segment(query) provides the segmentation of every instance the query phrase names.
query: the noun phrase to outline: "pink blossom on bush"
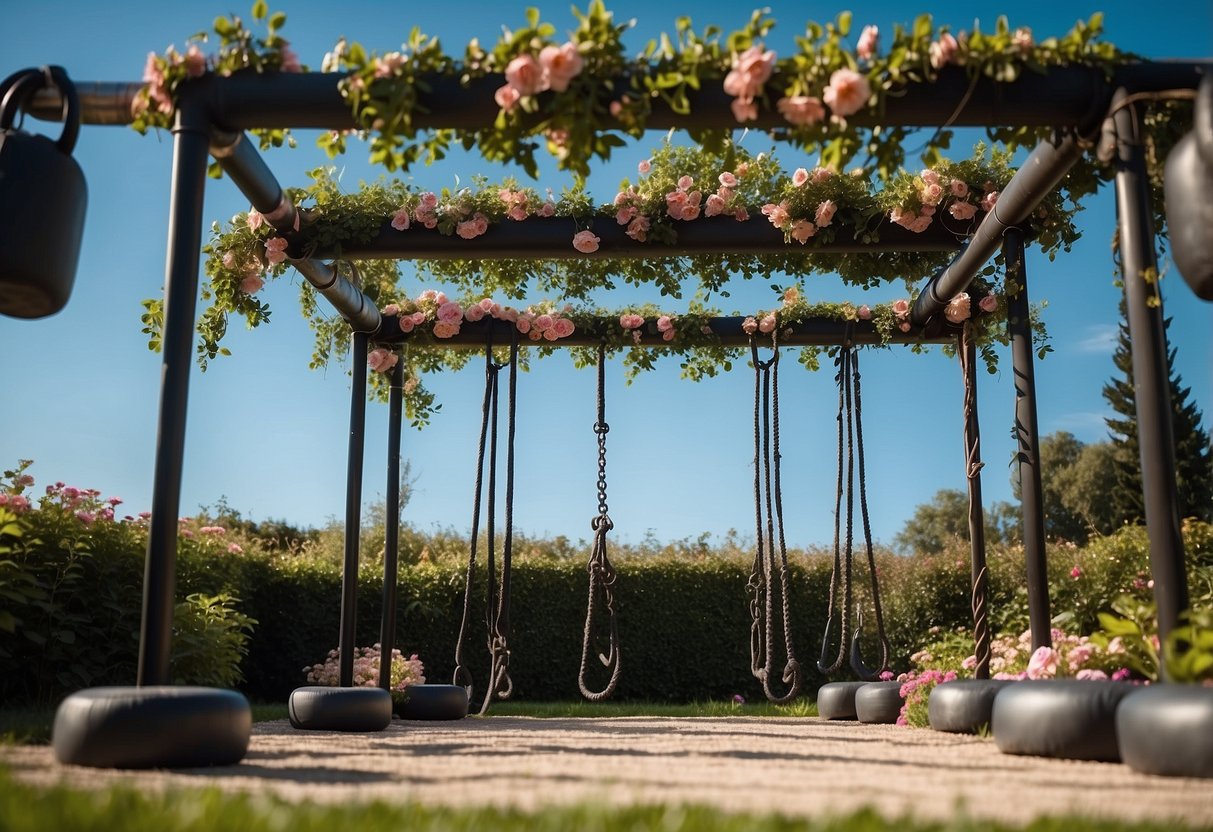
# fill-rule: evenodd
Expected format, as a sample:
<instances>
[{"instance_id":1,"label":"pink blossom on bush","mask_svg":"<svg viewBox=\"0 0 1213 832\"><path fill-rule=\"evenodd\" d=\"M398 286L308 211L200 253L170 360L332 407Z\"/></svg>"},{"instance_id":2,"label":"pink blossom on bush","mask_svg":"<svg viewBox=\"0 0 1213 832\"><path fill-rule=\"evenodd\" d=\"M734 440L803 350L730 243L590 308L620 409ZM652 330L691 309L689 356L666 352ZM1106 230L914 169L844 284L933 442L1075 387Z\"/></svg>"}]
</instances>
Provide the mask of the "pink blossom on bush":
<instances>
[{"instance_id":1,"label":"pink blossom on bush","mask_svg":"<svg viewBox=\"0 0 1213 832\"><path fill-rule=\"evenodd\" d=\"M650 172L651 168L651 161L646 159L638 163L638 172L641 174L646 174Z\"/></svg>"},{"instance_id":2,"label":"pink blossom on bush","mask_svg":"<svg viewBox=\"0 0 1213 832\"><path fill-rule=\"evenodd\" d=\"M538 212L539 216L546 217L551 217L555 215L556 205L550 201L545 201L540 207Z\"/></svg>"},{"instance_id":3,"label":"pink blossom on bush","mask_svg":"<svg viewBox=\"0 0 1213 832\"><path fill-rule=\"evenodd\" d=\"M711 217L719 215L723 213L725 209L725 200L717 194L710 194L706 201L703 212L705 217Z\"/></svg>"},{"instance_id":4,"label":"pink blossom on bush","mask_svg":"<svg viewBox=\"0 0 1213 832\"><path fill-rule=\"evenodd\" d=\"M762 207L761 211L775 227L781 228L787 224L790 220L789 207L785 201L778 204L768 203Z\"/></svg>"},{"instance_id":5,"label":"pink blossom on bush","mask_svg":"<svg viewBox=\"0 0 1213 832\"><path fill-rule=\"evenodd\" d=\"M247 224L250 230L256 231L264 224L265 220L264 215L254 209L250 209L247 218Z\"/></svg>"},{"instance_id":6,"label":"pink blossom on bush","mask_svg":"<svg viewBox=\"0 0 1213 832\"><path fill-rule=\"evenodd\" d=\"M632 330L637 329L644 324L644 318L640 315L632 313L627 313L620 316L619 322L622 328L626 330Z\"/></svg>"},{"instance_id":7,"label":"pink blossom on bush","mask_svg":"<svg viewBox=\"0 0 1213 832\"><path fill-rule=\"evenodd\" d=\"M436 338L444 339L452 337L459 332L460 328L459 323L455 323L439 320L434 323L433 333Z\"/></svg>"},{"instance_id":8,"label":"pink blossom on bush","mask_svg":"<svg viewBox=\"0 0 1213 832\"><path fill-rule=\"evenodd\" d=\"M273 237L266 241L265 245L266 249L266 258L270 264L276 264L284 262L287 257L286 250L289 242L284 238L278 237Z\"/></svg>"},{"instance_id":9,"label":"pink blossom on bush","mask_svg":"<svg viewBox=\"0 0 1213 832\"><path fill-rule=\"evenodd\" d=\"M1070 571L1070 577L1073 579L1078 579L1083 575L1082 570L1079 566L1075 565Z\"/></svg>"},{"instance_id":10,"label":"pink blossom on bush","mask_svg":"<svg viewBox=\"0 0 1213 832\"><path fill-rule=\"evenodd\" d=\"M550 328L553 323L553 318L550 314L545 313L535 316L532 322L533 329L543 332Z\"/></svg>"},{"instance_id":11,"label":"pink blossom on bush","mask_svg":"<svg viewBox=\"0 0 1213 832\"><path fill-rule=\"evenodd\" d=\"M945 32L940 35L938 40L931 43L929 47L929 56L932 67L938 70L952 62L958 50L958 43L955 37L949 33Z\"/></svg>"},{"instance_id":12,"label":"pink blossom on bush","mask_svg":"<svg viewBox=\"0 0 1213 832\"><path fill-rule=\"evenodd\" d=\"M584 61L575 43L567 42L561 46L547 46L540 51L539 60L543 70L543 77L547 87L557 92L566 91L572 79L582 72Z\"/></svg>"},{"instance_id":13,"label":"pink blossom on bush","mask_svg":"<svg viewBox=\"0 0 1213 832\"><path fill-rule=\"evenodd\" d=\"M494 94L494 99L498 106L504 111L509 112L514 108L521 97L521 93L512 85L508 83L498 88Z\"/></svg>"},{"instance_id":14,"label":"pink blossom on bush","mask_svg":"<svg viewBox=\"0 0 1213 832\"><path fill-rule=\"evenodd\" d=\"M379 347L368 353L367 364L372 371L379 372L386 374L397 364L399 356L395 352Z\"/></svg>"},{"instance_id":15,"label":"pink blossom on bush","mask_svg":"<svg viewBox=\"0 0 1213 832\"><path fill-rule=\"evenodd\" d=\"M1034 39L1031 29L1027 27L1018 27L1012 37L1012 45L1016 47L1024 56L1034 48Z\"/></svg>"},{"instance_id":16,"label":"pink blossom on bush","mask_svg":"<svg viewBox=\"0 0 1213 832\"><path fill-rule=\"evenodd\" d=\"M718 180L720 185L726 188L735 188L739 182L733 173L726 171L719 175Z\"/></svg>"},{"instance_id":17,"label":"pink blossom on bush","mask_svg":"<svg viewBox=\"0 0 1213 832\"><path fill-rule=\"evenodd\" d=\"M864 27L859 38L856 49L857 56L863 60L871 60L876 53L878 48L879 36L879 30L877 26L873 25L869 25Z\"/></svg>"},{"instance_id":18,"label":"pink blossom on bush","mask_svg":"<svg viewBox=\"0 0 1213 832\"><path fill-rule=\"evenodd\" d=\"M809 180L809 172L804 168L799 168L794 171L792 178L792 184L796 187L803 187Z\"/></svg>"},{"instance_id":19,"label":"pink blossom on bush","mask_svg":"<svg viewBox=\"0 0 1213 832\"><path fill-rule=\"evenodd\" d=\"M233 542L228 545L227 550L230 554L239 554L243 553L243 548L237 543Z\"/></svg>"},{"instance_id":20,"label":"pink blossom on bush","mask_svg":"<svg viewBox=\"0 0 1213 832\"><path fill-rule=\"evenodd\" d=\"M830 225L837 210L836 204L832 200L826 199L817 206L815 213L815 222L818 227L825 227Z\"/></svg>"},{"instance_id":21,"label":"pink blossom on bush","mask_svg":"<svg viewBox=\"0 0 1213 832\"><path fill-rule=\"evenodd\" d=\"M909 321L901 321L898 325L899 330L904 333L908 333L911 329L911 325Z\"/></svg>"},{"instance_id":22,"label":"pink blossom on bush","mask_svg":"<svg viewBox=\"0 0 1213 832\"><path fill-rule=\"evenodd\" d=\"M436 313L438 321L443 322L457 324L463 319L463 309L457 302L447 301L439 306Z\"/></svg>"},{"instance_id":23,"label":"pink blossom on bush","mask_svg":"<svg viewBox=\"0 0 1213 832\"><path fill-rule=\"evenodd\" d=\"M758 331L758 321L752 316L748 316L743 320L742 329L746 333L751 335Z\"/></svg>"},{"instance_id":24,"label":"pink blossom on bush","mask_svg":"<svg viewBox=\"0 0 1213 832\"><path fill-rule=\"evenodd\" d=\"M1034 651L1028 665L1027 672L1028 678L1033 679L1051 678L1055 676L1058 668L1059 656L1056 650L1047 646L1041 646Z\"/></svg>"},{"instance_id":25,"label":"pink blossom on bush","mask_svg":"<svg viewBox=\"0 0 1213 832\"><path fill-rule=\"evenodd\" d=\"M505 77L508 84L518 91L519 95L533 95L546 89L544 72L542 67L533 56L526 54L514 58L507 66L505 72Z\"/></svg>"},{"instance_id":26,"label":"pink blossom on bush","mask_svg":"<svg viewBox=\"0 0 1213 832\"><path fill-rule=\"evenodd\" d=\"M566 338L573 334L575 330L575 325L570 319L561 317L554 321L553 328L558 338Z\"/></svg>"},{"instance_id":27,"label":"pink blossom on bush","mask_svg":"<svg viewBox=\"0 0 1213 832\"><path fill-rule=\"evenodd\" d=\"M949 191L954 197L961 198L967 197L969 190L967 183L960 179L953 179L949 184Z\"/></svg>"},{"instance_id":28,"label":"pink blossom on bush","mask_svg":"<svg viewBox=\"0 0 1213 832\"><path fill-rule=\"evenodd\" d=\"M860 320L869 320L871 317L871 311L869 306L865 304L860 306L857 311L857 314Z\"/></svg>"},{"instance_id":29,"label":"pink blossom on bush","mask_svg":"<svg viewBox=\"0 0 1213 832\"><path fill-rule=\"evenodd\" d=\"M531 316L524 314L519 316L519 317L515 323L518 331L522 334L527 334L531 329Z\"/></svg>"},{"instance_id":30,"label":"pink blossom on bush","mask_svg":"<svg viewBox=\"0 0 1213 832\"><path fill-rule=\"evenodd\" d=\"M777 109L786 121L795 126L808 126L819 122L827 115L820 99L812 96L792 96L779 99L776 104Z\"/></svg>"},{"instance_id":31,"label":"pink blossom on bush","mask_svg":"<svg viewBox=\"0 0 1213 832\"><path fill-rule=\"evenodd\" d=\"M773 313L767 313L758 323L757 327L760 332L765 333L770 333L774 331L777 326L777 316Z\"/></svg>"},{"instance_id":32,"label":"pink blossom on bush","mask_svg":"<svg viewBox=\"0 0 1213 832\"><path fill-rule=\"evenodd\" d=\"M476 322L482 320L485 314L484 310L477 304L472 304L465 310L464 315L465 319L470 322Z\"/></svg>"},{"instance_id":33,"label":"pink blossom on bush","mask_svg":"<svg viewBox=\"0 0 1213 832\"><path fill-rule=\"evenodd\" d=\"M777 54L765 49L760 45L754 45L743 52L733 56L731 69L724 80L723 87L726 94L748 101L761 94L763 87L772 74Z\"/></svg>"},{"instance_id":34,"label":"pink blossom on bush","mask_svg":"<svg viewBox=\"0 0 1213 832\"><path fill-rule=\"evenodd\" d=\"M633 239L640 242L644 242L647 238L647 232L650 227L650 220L645 216L637 216L630 223L625 233Z\"/></svg>"},{"instance_id":35,"label":"pink blossom on bush","mask_svg":"<svg viewBox=\"0 0 1213 832\"><path fill-rule=\"evenodd\" d=\"M1075 678L1081 680L1103 681L1109 679L1108 675L1103 671L1098 669L1084 668L1076 673Z\"/></svg>"},{"instance_id":36,"label":"pink blossom on bush","mask_svg":"<svg viewBox=\"0 0 1213 832\"><path fill-rule=\"evenodd\" d=\"M805 242L816 234L817 228L811 221L801 219L794 222L790 232L792 238L803 245Z\"/></svg>"},{"instance_id":37,"label":"pink blossom on bush","mask_svg":"<svg viewBox=\"0 0 1213 832\"><path fill-rule=\"evenodd\" d=\"M594 235L592 231L586 230L577 232L572 239L573 248L582 253L591 253L598 250L600 242L600 237Z\"/></svg>"},{"instance_id":38,"label":"pink blossom on bush","mask_svg":"<svg viewBox=\"0 0 1213 832\"><path fill-rule=\"evenodd\" d=\"M976 214L977 206L965 200L960 200L952 203L948 208L950 215L954 218L961 221L969 220Z\"/></svg>"},{"instance_id":39,"label":"pink blossom on bush","mask_svg":"<svg viewBox=\"0 0 1213 832\"><path fill-rule=\"evenodd\" d=\"M245 294L252 295L259 291L264 286L264 280L258 273L249 273L241 280L240 287Z\"/></svg>"},{"instance_id":40,"label":"pink blossom on bush","mask_svg":"<svg viewBox=\"0 0 1213 832\"><path fill-rule=\"evenodd\" d=\"M196 78L205 73L206 69L206 58L197 44L190 44L183 58L183 64L189 77Z\"/></svg>"},{"instance_id":41,"label":"pink blossom on bush","mask_svg":"<svg viewBox=\"0 0 1213 832\"><path fill-rule=\"evenodd\" d=\"M829 84L825 90L823 97L824 103L829 106L835 115L844 117L856 113L865 106L871 95L870 86L867 77L846 67L832 73Z\"/></svg>"},{"instance_id":42,"label":"pink blossom on bush","mask_svg":"<svg viewBox=\"0 0 1213 832\"><path fill-rule=\"evenodd\" d=\"M988 213L993 211L994 207L997 202L999 194L998 190L989 190L983 197L981 201L981 206L982 210Z\"/></svg>"},{"instance_id":43,"label":"pink blossom on bush","mask_svg":"<svg viewBox=\"0 0 1213 832\"><path fill-rule=\"evenodd\" d=\"M410 215L407 208L400 208L393 216L390 224L392 228L398 231L404 231L408 229L410 225Z\"/></svg>"},{"instance_id":44,"label":"pink blossom on bush","mask_svg":"<svg viewBox=\"0 0 1213 832\"><path fill-rule=\"evenodd\" d=\"M394 303L390 303L381 309L381 315L385 317L399 316L400 312L400 308L398 304Z\"/></svg>"},{"instance_id":45,"label":"pink blossom on bush","mask_svg":"<svg viewBox=\"0 0 1213 832\"><path fill-rule=\"evenodd\" d=\"M389 78L395 75L398 69L401 69L407 62L407 57L403 54L399 52L390 52L377 59L374 75L378 78Z\"/></svg>"}]
</instances>

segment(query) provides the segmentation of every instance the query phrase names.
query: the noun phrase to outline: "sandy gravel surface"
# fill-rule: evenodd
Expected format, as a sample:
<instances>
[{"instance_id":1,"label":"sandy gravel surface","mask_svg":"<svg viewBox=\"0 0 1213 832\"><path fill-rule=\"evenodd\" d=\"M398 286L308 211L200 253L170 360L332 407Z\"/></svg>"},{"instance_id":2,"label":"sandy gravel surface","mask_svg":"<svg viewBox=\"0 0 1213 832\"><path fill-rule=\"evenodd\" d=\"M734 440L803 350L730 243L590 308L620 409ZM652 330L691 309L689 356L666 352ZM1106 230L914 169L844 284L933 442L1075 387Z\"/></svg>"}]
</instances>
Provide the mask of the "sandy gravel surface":
<instances>
[{"instance_id":1,"label":"sandy gravel surface","mask_svg":"<svg viewBox=\"0 0 1213 832\"><path fill-rule=\"evenodd\" d=\"M207 769L128 772L58 766L49 747L0 747L0 761L21 781L39 784L66 782L80 788L120 783L153 790L214 786L233 791L276 794L291 801L341 802L381 800L455 806L508 805L526 809L581 802L612 804L699 803L730 811L770 812L819 817L873 806L889 817L952 818L958 807L974 817L1024 823L1038 816L1071 813L1115 819L1180 819L1191 825L1213 825L1213 781L1142 776L1122 765L1051 760L1003 755L991 740L892 726L826 722L818 719L726 718L703 719L669 718L551 719L495 717L449 723L395 722L377 735L295 731L285 722L256 723L248 755L240 765Z\"/></svg>"}]
</instances>

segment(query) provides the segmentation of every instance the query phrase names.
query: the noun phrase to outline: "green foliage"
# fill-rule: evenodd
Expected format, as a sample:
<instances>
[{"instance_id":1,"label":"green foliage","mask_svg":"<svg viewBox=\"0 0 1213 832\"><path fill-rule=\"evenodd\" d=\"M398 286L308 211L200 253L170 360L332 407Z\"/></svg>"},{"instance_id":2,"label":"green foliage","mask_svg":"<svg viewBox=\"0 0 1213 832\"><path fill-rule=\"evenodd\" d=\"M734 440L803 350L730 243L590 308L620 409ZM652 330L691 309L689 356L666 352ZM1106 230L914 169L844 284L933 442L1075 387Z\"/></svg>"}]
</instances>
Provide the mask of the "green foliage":
<instances>
[{"instance_id":1,"label":"green foliage","mask_svg":"<svg viewBox=\"0 0 1213 832\"><path fill-rule=\"evenodd\" d=\"M966 493L957 489L941 489L928 502L918 505L894 540L895 547L904 554L935 555L956 544L969 539L969 499ZM987 544L994 545L1018 539L1019 518L1009 504L1000 502L983 511L984 532Z\"/></svg>"},{"instance_id":2,"label":"green foliage","mask_svg":"<svg viewBox=\"0 0 1213 832\"><path fill-rule=\"evenodd\" d=\"M234 688L244 679L240 671L240 661L248 654L247 641L257 622L236 610L239 598L226 591L213 596L193 592L174 607L173 638L170 671L174 684L189 684L223 688Z\"/></svg>"}]
</instances>

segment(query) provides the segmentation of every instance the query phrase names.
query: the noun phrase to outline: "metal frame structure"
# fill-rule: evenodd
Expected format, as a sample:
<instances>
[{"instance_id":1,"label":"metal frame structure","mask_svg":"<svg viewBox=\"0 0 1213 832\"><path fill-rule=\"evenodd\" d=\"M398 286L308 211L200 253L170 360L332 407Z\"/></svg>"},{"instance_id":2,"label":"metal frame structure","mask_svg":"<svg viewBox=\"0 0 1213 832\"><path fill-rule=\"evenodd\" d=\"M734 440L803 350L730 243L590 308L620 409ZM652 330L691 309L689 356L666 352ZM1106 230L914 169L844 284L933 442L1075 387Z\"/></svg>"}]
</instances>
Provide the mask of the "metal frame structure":
<instances>
[{"instance_id":1,"label":"metal frame structure","mask_svg":"<svg viewBox=\"0 0 1213 832\"><path fill-rule=\"evenodd\" d=\"M1213 63L1145 62L1119 66L1110 76L1092 67L1059 67L1042 74L1025 73L1012 84L970 79L961 68L947 68L935 83L911 83L880 112L855 114L853 124L895 126L1050 126L1057 132L1035 149L1002 193L994 209L963 243L941 226L920 236L889 227L879 243L861 244L842 235L830 251L960 250L952 262L924 284L911 310L912 331L894 342L945 341L955 337L939 314L949 299L966 288L1000 246L1019 290L1009 309L1030 612L1033 646L1050 644L1033 366L1023 256L1026 220L1103 130L1105 145L1114 144L1117 200L1138 413L1145 506L1161 634L1165 639L1188 600L1176 504L1175 467L1162 309L1148 302L1142 274L1154 266L1154 241L1135 94L1196 88ZM356 126L333 74L241 74L205 77L182 84L174 126L161 390L152 513L146 564L138 685L168 684L178 514L198 281L206 159L212 154L256 209L289 240L297 211L242 130L279 127L344 129ZM406 340L363 293L318 252L291 262L349 323L354 336L354 374L346 516L347 532L341 618L341 683L351 683L365 389L365 344ZM567 242L567 228L534 218L492 229L476 241L454 240L434 232L383 233L364 246L346 248L342 258L575 257ZM709 219L680 229L677 245L635 244L610 222L593 227L602 242L596 257L652 257L717 251L764 252L783 250L783 236L765 223L715 223ZM487 127L496 114L492 92L502 81L493 75L462 86L453 78L433 77L414 119L418 127ZM78 83L84 124L126 124L138 84ZM736 127L723 90L703 88L692 101L692 115L681 116L655 105L650 128ZM785 345L877 342L872 325L809 320L780 341ZM390 655L394 628L395 529L388 527L382 651ZM398 373L391 386L392 430L389 451L389 502L398 479L400 383ZM739 318L719 318L710 324L725 345L747 343ZM56 92L47 90L35 99L33 115L55 121L61 111ZM487 321L465 327L450 345L484 344L487 327L507 324ZM773 113L763 112L755 125L758 129L782 127ZM597 343L584 336L562 340L562 346ZM966 430L967 443L977 442L975 420Z\"/></svg>"}]
</instances>

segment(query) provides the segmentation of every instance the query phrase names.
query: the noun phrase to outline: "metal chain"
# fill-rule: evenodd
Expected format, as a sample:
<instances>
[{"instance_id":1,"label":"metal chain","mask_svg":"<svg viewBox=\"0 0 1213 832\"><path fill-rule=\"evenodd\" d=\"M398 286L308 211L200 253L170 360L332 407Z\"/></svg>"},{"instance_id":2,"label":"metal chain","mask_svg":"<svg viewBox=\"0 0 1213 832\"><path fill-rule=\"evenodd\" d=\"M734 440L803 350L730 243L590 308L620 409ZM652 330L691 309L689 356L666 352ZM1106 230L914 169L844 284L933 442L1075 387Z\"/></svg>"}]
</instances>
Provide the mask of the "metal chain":
<instances>
[{"instance_id":1,"label":"metal chain","mask_svg":"<svg viewBox=\"0 0 1213 832\"><path fill-rule=\"evenodd\" d=\"M587 564L589 586L582 652L578 678L579 690L588 701L601 701L612 695L618 684L621 668L617 616L613 589L618 577L607 555L607 534L614 527L608 513L606 469L606 438L610 428L605 417L605 369L606 351L605 344L601 344L598 351L597 396L597 420L593 429L597 437L598 451L598 515L590 522L595 534L594 544ZM608 619L608 650L606 654L598 653L599 662L611 672L605 688L596 691L590 688L587 679L599 595L605 605Z\"/></svg>"}]
</instances>

